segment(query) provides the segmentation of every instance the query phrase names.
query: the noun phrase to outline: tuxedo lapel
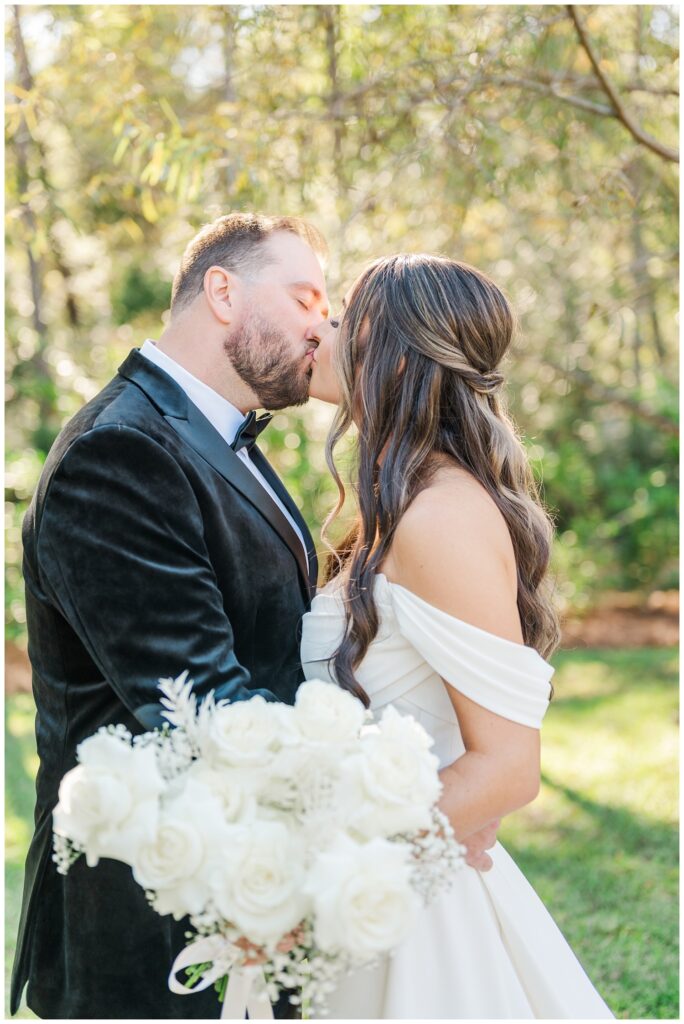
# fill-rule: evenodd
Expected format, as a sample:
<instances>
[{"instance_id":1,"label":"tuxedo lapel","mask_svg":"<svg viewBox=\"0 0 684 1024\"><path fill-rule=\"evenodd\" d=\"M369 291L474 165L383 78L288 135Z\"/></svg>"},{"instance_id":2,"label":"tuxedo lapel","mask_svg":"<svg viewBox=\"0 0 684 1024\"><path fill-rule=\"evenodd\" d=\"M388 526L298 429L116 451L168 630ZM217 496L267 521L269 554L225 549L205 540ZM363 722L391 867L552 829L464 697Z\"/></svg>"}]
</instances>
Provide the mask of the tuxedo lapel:
<instances>
[{"instance_id":1,"label":"tuxedo lapel","mask_svg":"<svg viewBox=\"0 0 684 1024\"><path fill-rule=\"evenodd\" d=\"M255 445L250 453L250 457L256 466L269 483L292 516L302 533L307 551L309 563L309 580L313 596L316 588L318 575L318 563L315 544L307 525L298 507L273 468L258 447Z\"/></svg>"},{"instance_id":2,"label":"tuxedo lapel","mask_svg":"<svg viewBox=\"0 0 684 1024\"><path fill-rule=\"evenodd\" d=\"M267 492L224 439L170 376L134 349L118 372L141 388L160 411L171 427L226 480L243 495L268 522L290 549L296 560L305 592L308 596L311 588L310 572L301 542L291 525ZM278 480L280 497L284 489Z\"/></svg>"}]
</instances>

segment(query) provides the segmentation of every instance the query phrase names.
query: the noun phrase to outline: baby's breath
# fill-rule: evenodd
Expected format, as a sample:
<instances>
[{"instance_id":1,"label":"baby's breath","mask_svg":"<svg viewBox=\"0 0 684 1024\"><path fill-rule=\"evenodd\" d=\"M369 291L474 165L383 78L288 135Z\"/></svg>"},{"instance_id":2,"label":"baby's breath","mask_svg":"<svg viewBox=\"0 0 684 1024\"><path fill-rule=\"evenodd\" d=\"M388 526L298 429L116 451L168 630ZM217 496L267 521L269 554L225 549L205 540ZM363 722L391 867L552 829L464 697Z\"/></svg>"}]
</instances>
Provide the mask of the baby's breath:
<instances>
[{"instance_id":1,"label":"baby's breath","mask_svg":"<svg viewBox=\"0 0 684 1024\"><path fill-rule=\"evenodd\" d=\"M83 849L66 836L55 833L53 835L53 849L52 860L56 865L58 874L66 875L73 864L83 854Z\"/></svg>"}]
</instances>

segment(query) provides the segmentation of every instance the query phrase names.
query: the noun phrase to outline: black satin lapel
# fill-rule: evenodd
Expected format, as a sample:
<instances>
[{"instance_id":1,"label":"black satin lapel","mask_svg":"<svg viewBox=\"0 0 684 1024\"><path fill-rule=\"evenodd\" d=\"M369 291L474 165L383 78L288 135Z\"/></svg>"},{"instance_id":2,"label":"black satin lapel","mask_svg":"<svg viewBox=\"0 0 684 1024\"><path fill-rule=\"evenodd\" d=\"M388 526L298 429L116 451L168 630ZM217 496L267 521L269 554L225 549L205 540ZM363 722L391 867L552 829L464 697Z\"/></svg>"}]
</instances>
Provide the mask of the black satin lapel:
<instances>
[{"instance_id":1,"label":"black satin lapel","mask_svg":"<svg viewBox=\"0 0 684 1024\"><path fill-rule=\"evenodd\" d=\"M145 356L137 349L133 349L118 370L119 374L132 382L141 389L160 412L179 418L185 418L188 402L187 396L178 383L168 374Z\"/></svg>"},{"instance_id":2,"label":"black satin lapel","mask_svg":"<svg viewBox=\"0 0 684 1024\"><path fill-rule=\"evenodd\" d=\"M179 418L166 414L165 419L179 435L233 486L243 494L271 525L291 550L296 560L307 594L310 589L309 569L301 542L291 525L264 488L216 430L192 402L187 402L187 418Z\"/></svg>"},{"instance_id":3,"label":"black satin lapel","mask_svg":"<svg viewBox=\"0 0 684 1024\"><path fill-rule=\"evenodd\" d=\"M256 444L250 453L250 457L259 470L273 488L301 530L307 550L309 565L309 581L313 596L316 588L318 575L318 563L314 540L298 507L273 468Z\"/></svg>"}]
</instances>

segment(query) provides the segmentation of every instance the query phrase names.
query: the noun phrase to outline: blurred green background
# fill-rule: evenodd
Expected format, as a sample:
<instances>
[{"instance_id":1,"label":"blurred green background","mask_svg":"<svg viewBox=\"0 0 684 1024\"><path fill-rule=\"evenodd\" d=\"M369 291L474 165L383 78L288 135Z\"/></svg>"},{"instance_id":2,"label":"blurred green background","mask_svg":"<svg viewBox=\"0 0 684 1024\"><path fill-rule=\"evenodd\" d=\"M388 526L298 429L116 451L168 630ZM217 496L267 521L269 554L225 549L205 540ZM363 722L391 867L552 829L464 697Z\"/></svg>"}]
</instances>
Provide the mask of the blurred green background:
<instances>
[{"instance_id":1,"label":"blurred green background","mask_svg":"<svg viewBox=\"0 0 684 1024\"><path fill-rule=\"evenodd\" d=\"M298 214L312 220L327 236L332 252L326 278L333 307L369 258L399 250L440 252L476 264L508 291L520 320L520 333L506 365L510 402L557 527L554 567L566 629L556 691L545 729L545 785L538 802L508 823L503 838L543 896L618 1016L676 1017L676 775L675 771L677 530L678 20L674 5L379 6L365 5L31 6L6 7L6 592L8 659L8 950L10 962L35 772L31 698L25 691L25 621L21 577L20 524L50 446L64 422L110 378L131 347L160 334L180 253L201 224L232 209ZM302 409L276 415L263 445L302 509L315 535L335 496L322 454L332 409L314 401Z\"/></svg>"}]
</instances>

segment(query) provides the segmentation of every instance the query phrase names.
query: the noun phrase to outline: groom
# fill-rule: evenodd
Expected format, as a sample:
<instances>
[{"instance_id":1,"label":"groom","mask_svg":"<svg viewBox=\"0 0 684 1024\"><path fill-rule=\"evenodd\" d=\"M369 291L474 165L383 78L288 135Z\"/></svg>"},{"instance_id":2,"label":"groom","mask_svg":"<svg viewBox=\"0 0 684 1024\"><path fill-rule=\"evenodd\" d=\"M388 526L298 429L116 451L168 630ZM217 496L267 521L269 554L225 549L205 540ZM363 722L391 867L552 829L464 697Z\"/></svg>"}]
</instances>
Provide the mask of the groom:
<instances>
[{"instance_id":1,"label":"groom","mask_svg":"<svg viewBox=\"0 0 684 1024\"><path fill-rule=\"evenodd\" d=\"M255 418L254 408L280 409L306 403L318 328L329 313L321 261L326 243L313 227L296 219L233 214L206 226L188 245L173 285L170 322L158 340L131 352L114 379L63 429L51 450L23 528L28 636L37 711L36 730L39 758L34 835L28 855L10 1008L15 1013L28 980L27 1005L42 1018L218 1018L221 1009L213 988L181 998L166 987L170 965L185 943L186 924L153 913L125 865L108 859L89 869L81 858L64 878L51 862L51 819L61 777L75 765L77 744L102 726L121 722L135 734L162 724L157 681L188 669L200 698L213 688L218 699L245 700L256 694L291 704L301 680L298 627L316 586L317 566L313 541L299 510L254 442L270 417ZM280 1001L275 1015L289 1016L289 1004Z\"/></svg>"}]
</instances>

